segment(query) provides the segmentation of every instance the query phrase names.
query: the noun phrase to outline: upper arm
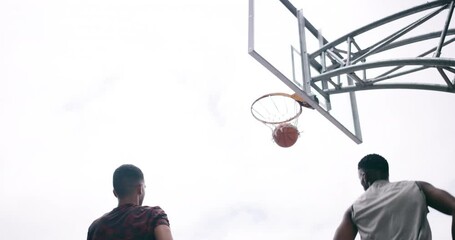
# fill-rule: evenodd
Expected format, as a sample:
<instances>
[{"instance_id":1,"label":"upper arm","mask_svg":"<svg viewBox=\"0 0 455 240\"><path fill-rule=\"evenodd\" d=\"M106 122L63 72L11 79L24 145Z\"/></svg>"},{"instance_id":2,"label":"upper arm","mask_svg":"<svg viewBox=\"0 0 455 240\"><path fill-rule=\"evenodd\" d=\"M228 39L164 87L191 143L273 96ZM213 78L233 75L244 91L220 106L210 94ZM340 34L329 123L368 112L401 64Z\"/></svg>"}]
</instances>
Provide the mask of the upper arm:
<instances>
[{"instance_id":1,"label":"upper arm","mask_svg":"<svg viewBox=\"0 0 455 240\"><path fill-rule=\"evenodd\" d=\"M343 216L342 222L340 224L335 233L334 240L354 240L357 234L357 228L354 223L352 219L351 212L351 208L349 208L345 213Z\"/></svg>"},{"instance_id":2,"label":"upper arm","mask_svg":"<svg viewBox=\"0 0 455 240\"><path fill-rule=\"evenodd\" d=\"M437 188L430 184L426 182L418 181L420 182L416 182L421 189L425 196L426 197L427 205L443 213L450 215L454 215L455 213L455 199L452 195L445 191Z\"/></svg>"},{"instance_id":3,"label":"upper arm","mask_svg":"<svg viewBox=\"0 0 455 240\"><path fill-rule=\"evenodd\" d=\"M155 239L158 240L173 240L170 228L168 225L158 225L154 230Z\"/></svg>"}]
</instances>

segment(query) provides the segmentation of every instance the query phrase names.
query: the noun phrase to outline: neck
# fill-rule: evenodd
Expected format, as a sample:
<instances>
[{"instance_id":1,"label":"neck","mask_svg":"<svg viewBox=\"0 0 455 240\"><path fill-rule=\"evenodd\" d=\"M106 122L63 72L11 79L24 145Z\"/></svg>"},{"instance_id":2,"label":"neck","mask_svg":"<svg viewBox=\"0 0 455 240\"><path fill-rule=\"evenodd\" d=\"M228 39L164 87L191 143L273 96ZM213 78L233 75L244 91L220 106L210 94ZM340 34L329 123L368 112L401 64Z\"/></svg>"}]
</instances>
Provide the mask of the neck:
<instances>
[{"instance_id":1,"label":"neck","mask_svg":"<svg viewBox=\"0 0 455 240\"><path fill-rule=\"evenodd\" d=\"M138 205L139 207L140 203L138 197L134 196L135 197L128 197L122 198L120 199L119 197L118 202L118 206L125 205L125 204L129 204Z\"/></svg>"},{"instance_id":2,"label":"neck","mask_svg":"<svg viewBox=\"0 0 455 240\"><path fill-rule=\"evenodd\" d=\"M388 179L374 179L373 181L369 182L370 187L374 182L381 181L387 181L388 183Z\"/></svg>"}]
</instances>

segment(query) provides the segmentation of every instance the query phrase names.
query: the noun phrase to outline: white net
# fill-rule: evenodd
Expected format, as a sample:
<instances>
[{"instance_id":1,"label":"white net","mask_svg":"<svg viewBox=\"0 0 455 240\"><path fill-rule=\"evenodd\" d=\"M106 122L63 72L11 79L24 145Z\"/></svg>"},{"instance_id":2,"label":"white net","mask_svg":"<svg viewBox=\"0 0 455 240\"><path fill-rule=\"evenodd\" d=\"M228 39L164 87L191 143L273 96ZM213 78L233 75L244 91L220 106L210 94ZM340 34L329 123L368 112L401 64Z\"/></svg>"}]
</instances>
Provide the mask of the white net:
<instances>
[{"instance_id":1,"label":"white net","mask_svg":"<svg viewBox=\"0 0 455 240\"><path fill-rule=\"evenodd\" d=\"M291 95L283 93L271 93L263 96L259 98L252 104L251 109L252 115L259 121L274 128L275 126L279 124L288 122L296 126L299 117L302 111L302 107L300 103L291 97Z\"/></svg>"}]
</instances>

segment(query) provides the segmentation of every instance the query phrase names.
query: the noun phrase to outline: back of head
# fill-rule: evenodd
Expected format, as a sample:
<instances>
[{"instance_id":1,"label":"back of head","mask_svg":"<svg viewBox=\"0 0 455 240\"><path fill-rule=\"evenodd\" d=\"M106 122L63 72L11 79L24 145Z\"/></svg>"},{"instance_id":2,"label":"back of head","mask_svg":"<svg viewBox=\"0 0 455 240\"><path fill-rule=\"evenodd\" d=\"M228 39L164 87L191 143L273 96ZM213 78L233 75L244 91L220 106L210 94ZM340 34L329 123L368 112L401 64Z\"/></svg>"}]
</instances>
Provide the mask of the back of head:
<instances>
[{"instance_id":1,"label":"back of head","mask_svg":"<svg viewBox=\"0 0 455 240\"><path fill-rule=\"evenodd\" d=\"M377 154L369 154L364 157L359 161L358 165L358 169L362 169L364 171L368 174L372 175L376 175L375 180L388 180L389 176L389 166L387 160L383 157Z\"/></svg>"},{"instance_id":2,"label":"back of head","mask_svg":"<svg viewBox=\"0 0 455 240\"><path fill-rule=\"evenodd\" d=\"M129 164L124 164L116 169L113 175L113 184L114 190L118 198L122 198L127 196L133 193L136 186L145 180L142 171L137 167L133 165Z\"/></svg>"}]
</instances>

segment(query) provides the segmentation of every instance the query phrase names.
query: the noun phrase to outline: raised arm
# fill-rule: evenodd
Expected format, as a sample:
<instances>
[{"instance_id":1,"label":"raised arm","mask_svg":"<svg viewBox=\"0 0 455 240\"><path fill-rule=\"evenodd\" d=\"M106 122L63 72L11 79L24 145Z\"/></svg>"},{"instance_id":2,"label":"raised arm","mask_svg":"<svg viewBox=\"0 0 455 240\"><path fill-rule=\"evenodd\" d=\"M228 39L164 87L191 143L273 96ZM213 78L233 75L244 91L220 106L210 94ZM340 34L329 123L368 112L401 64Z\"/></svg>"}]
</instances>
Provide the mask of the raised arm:
<instances>
[{"instance_id":1,"label":"raised arm","mask_svg":"<svg viewBox=\"0 0 455 240\"><path fill-rule=\"evenodd\" d=\"M428 206L429 206L445 214L452 216L452 239L455 240L455 199L452 195L445 191L437 188L426 182L419 181L417 183L425 195Z\"/></svg>"},{"instance_id":2,"label":"raised arm","mask_svg":"<svg viewBox=\"0 0 455 240\"><path fill-rule=\"evenodd\" d=\"M340 224L335 233L334 240L354 240L356 236L358 231L356 226L355 225L352 220L351 213L351 208L349 208L345 213L343 216L342 222Z\"/></svg>"}]
</instances>

